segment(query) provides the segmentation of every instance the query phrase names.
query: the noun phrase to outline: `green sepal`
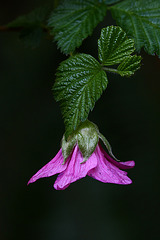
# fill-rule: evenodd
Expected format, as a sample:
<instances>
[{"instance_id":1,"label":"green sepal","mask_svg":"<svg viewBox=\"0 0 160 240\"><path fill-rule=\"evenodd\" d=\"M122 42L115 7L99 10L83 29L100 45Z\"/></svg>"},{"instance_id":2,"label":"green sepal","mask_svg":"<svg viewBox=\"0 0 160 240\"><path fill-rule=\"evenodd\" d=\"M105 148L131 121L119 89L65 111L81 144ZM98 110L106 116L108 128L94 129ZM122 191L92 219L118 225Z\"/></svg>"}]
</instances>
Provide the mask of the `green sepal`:
<instances>
[{"instance_id":1,"label":"green sepal","mask_svg":"<svg viewBox=\"0 0 160 240\"><path fill-rule=\"evenodd\" d=\"M66 139L64 134L62 141L62 152L64 159L63 165L64 164L71 153L75 145L78 144L79 150L80 150L83 157L83 159L82 163L86 162L90 156L91 156L95 149L98 143L99 138L98 135L98 131L99 131L97 126L88 120L85 120L87 121L81 123L79 127Z\"/></svg>"},{"instance_id":2,"label":"green sepal","mask_svg":"<svg viewBox=\"0 0 160 240\"><path fill-rule=\"evenodd\" d=\"M111 146L106 138L100 133L98 128L96 124L93 123L88 120L85 120L87 121L81 123L77 129L66 139L65 134L64 135L62 139L62 155L63 153L64 160L63 164L64 164L71 153L76 144L78 144L79 149L83 157L83 161L80 163L83 163L87 161L94 151L99 141L99 137L100 138L106 147L110 156L115 160L117 161L121 161L117 159L112 152L112 150Z\"/></svg>"},{"instance_id":3,"label":"green sepal","mask_svg":"<svg viewBox=\"0 0 160 240\"><path fill-rule=\"evenodd\" d=\"M98 136L102 141L106 147L111 157L113 157L114 160L119 161L121 161L117 159L112 152L112 149L110 144L106 138L105 138L99 131Z\"/></svg>"},{"instance_id":4,"label":"green sepal","mask_svg":"<svg viewBox=\"0 0 160 240\"><path fill-rule=\"evenodd\" d=\"M91 156L95 149L98 143L99 138L98 135L97 130L94 125L89 121L88 120L81 124L80 129L77 136L78 144L80 150L83 156L83 161L82 163L86 162L90 156Z\"/></svg>"},{"instance_id":5,"label":"green sepal","mask_svg":"<svg viewBox=\"0 0 160 240\"><path fill-rule=\"evenodd\" d=\"M65 136L65 134L62 139L62 144L61 142L62 150L62 154L64 159L63 163L64 165L67 159L71 153L73 148L76 144L77 138L76 140L76 135L74 135L67 141L66 142Z\"/></svg>"}]
</instances>

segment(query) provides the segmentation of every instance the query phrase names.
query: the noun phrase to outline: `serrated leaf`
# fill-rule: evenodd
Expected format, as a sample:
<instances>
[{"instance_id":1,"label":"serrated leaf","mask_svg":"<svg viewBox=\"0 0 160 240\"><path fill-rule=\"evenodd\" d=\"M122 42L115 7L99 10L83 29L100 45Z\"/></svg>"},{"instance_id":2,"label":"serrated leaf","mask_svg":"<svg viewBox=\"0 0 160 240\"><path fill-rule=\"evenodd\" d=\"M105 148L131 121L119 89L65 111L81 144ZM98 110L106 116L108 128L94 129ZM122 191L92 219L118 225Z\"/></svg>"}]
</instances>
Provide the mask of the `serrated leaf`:
<instances>
[{"instance_id":1,"label":"serrated leaf","mask_svg":"<svg viewBox=\"0 0 160 240\"><path fill-rule=\"evenodd\" d=\"M104 2L108 5L114 4L123 0L105 0Z\"/></svg>"},{"instance_id":2,"label":"serrated leaf","mask_svg":"<svg viewBox=\"0 0 160 240\"><path fill-rule=\"evenodd\" d=\"M140 63L142 58L139 56L135 55L133 56L129 56L119 65L117 69L119 74L122 76L126 76L128 77L132 75L136 71L140 68Z\"/></svg>"},{"instance_id":3,"label":"serrated leaf","mask_svg":"<svg viewBox=\"0 0 160 240\"><path fill-rule=\"evenodd\" d=\"M44 7L40 7L25 15L21 16L18 17L18 18L7 24L7 27L12 28L12 27L14 28L19 27L17 28L22 27L28 27L26 28L30 27L41 26L46 19L47 16L49 12L49 8L46 6L42 6Z\"/></svg>"},{"instance_id":4,"label":"serrated leaf","mask_svg":"<svg viewBox=\"0 0 160 240\"><path fill-rule=\"evenodd\" d=\"M99 22L103 20L103 19L106 14L107 7L103 2L101 3L97 0L66 0L68 1L63 1L63 2L51 15L49 19L49 27L51 27L52 28L51 33L56 37L54 37L57 42L58 46L58 48L60 48L63 53L68 54L73 51L82 44L82 41L90 35L91 35L93 30Z\"/></svg>"},{"instance_id":5,"label":"serrated leaf","mask_svg":"<svg viewBox=\"0 0 160 240\"><path fill-rule=\"evenodd\" d=\"M8 24L7 25L8 28L18 28L21 30L20 33L20 39L24 42L25 46L26 46L34 48L38 46L42 38L43 34L43 30L46 19L49 13L49 9L48 6L45 6L38 8L28 14L21 16L16 19Z\"/></svg>"},{"instance_id":6,"label":"serrated leaf","mask_svg":"<svg viewBox=\"0 0 160 240\"><path fill-rule=\"evenodd\" d=\"M148 53L152 55L157 54L160 58L160 1L158 0L133 0L135 1L130 0L126 0L111 7L111 11L114 19L116 20L117 24L121 26L126 32L128 36L133 37L135 41L135 46L138 52L144 47L144 50Z\"/></svg>"},{"instance_id":7,"label":"serrated leaf","mask_svg":"<svg viewBox=\"0 0 160 240\"><path fill-rule=\"evenodd\" d=\"M100 38L98 41L98 50L99 58L103 65L108 65L106 66L117 64L121 62L132 53L134 52L134 40L132 39L128 39L125 32L119 27L115 26L108 26L110 27L103 28L101 32Z\"/></svg>"},{"instance_id":8,"label":"serrated leaf","mask_svg":"<svg viewBox=\"0 0 160 240\"><path fill-rule=\"evenodd\" d=\"M56 100L60 101L62 113L66 129L66 138L77 128L79 124L87 119L90 110L92 110L96 102L100 97L102 93L106 88L108 82L106 74L101 68L101 66L97 60L90 55L84 54L78 54L73 57L68 58L67 60L63 61L58 69L56 82L53 87L54 95Z\"/></svg>"}]
</instances>

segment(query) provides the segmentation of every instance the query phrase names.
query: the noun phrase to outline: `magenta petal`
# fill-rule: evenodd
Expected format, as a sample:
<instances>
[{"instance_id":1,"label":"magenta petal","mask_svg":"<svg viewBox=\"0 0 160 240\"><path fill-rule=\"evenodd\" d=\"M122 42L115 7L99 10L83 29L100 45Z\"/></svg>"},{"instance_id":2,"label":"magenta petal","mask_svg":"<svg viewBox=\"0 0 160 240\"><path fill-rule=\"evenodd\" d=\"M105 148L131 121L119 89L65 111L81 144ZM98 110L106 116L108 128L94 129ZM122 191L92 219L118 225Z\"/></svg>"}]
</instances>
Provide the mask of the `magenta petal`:
<instances>
[{"instance_id":1,"label":"magenta petal","mask_svg":"<svg viewBox=\"0 0 160 240\"><path fill-rule=\"evenodd\" d=\"M70 154L70 159L68 159L68 166L66 170L63 173L59 174L54 184L54 188L57 190L63 190L69 186L70 184L71 183L76 181L77 180L86 176L88 172L89 171L97 166L97 159L95 153L93 153L90 157L85 163L80 163L83 162L83 158L81 153L77 145L76 146L72 154L71 156Z\"/></svg>"},{"instance_id":2,"label":"magenta petal","mask_svg":"<svg viewBox=\"0 0 160 240\"><path fill-rule=\"evenodd\" d=\"M29 181L28 184L32 183L39 179L39 178L48 177L49 177L58 173L60 173L64 171L67 167L67 163L66 163L63 165L62 166L63 160L62 149L60 149L56 156L48 163L43 167L33 176L32 177Z\"/></svg>"},{"instance_id":3,"label":"magenta petal","mask_svg":"<svg viewBox=\"0 0 160 240\"><path fill-rule=\"evenodd\" d=\"M97 146L95 151L97 158L97 163L98 161L97 167L89 171L88 174L89 176L94 178L102 182L107 183L124 184L130 184L132 183L131 179L127 177L127 172L121 170L116 166L112 163L108 161L107 160L104 155L104 154L98 145Z\"/></svg>"},{"instance_id":4,"label":"magenta petal","mask_svg":"<svg viewBox=\"0 0 160 240\"><path fill-rule=\"evenodd\" d=\"M116 166L121 169L129 169L134 167L135 166L135 162L133 161L119 162L118 162L115 160L105 152L105 150L99 145L101 151L104 155L107 160L112 163Z\"/></svg>"}]
</instances>

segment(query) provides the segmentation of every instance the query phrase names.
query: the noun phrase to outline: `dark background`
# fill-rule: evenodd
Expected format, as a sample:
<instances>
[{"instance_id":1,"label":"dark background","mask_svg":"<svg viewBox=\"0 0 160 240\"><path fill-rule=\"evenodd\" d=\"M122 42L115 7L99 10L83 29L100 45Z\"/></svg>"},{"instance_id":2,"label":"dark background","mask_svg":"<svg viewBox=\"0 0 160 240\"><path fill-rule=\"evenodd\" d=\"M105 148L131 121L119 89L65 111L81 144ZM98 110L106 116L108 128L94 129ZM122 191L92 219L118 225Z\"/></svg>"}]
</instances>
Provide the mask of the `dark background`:
<instances>
[{"instance_id":1,"label":"dark background","mask_svg":"<svg viewBox=\"0 0 160 240\"><path fill-rule=\"evenodd\" d=\"M104 184L88 177L74 183L64 191L56 191L52 186L57 176L40 180L33 184L27 186L27 181L35 173L57 153L60 147L60 141L64 132L64 125L62 120L59 106L54 100L51 89L55 79L55 71L59 64L65 57L50 40L44 39L39 48L33 49L25 48L19 40L17 32L0 32L0 86L1 140L0 144L1 148L0 215L0 240L31 240L35 239L44 240L114 240L157 239L159 230L157 221L159 201L159 165L160 159L159 155L160 117L160 61L157 57L149 56L142 51L143 62L140 70L130 78L124 78L108 73L109 83L107 89L101 98L96 104L94 111L90 113L89 119L98 125L100 130L110 142L116 156L123 161L130 160L135 160L136 164L135 168L128 171L134 184L127 186ZM7 1L1 1L0 8L0 25L5 24L22 14L47 1ZM91 54L97 58L97 41L99 37L101 28L115 23L108 14L104 21L94 31L93 36L84 41L79 51Z\"/></svg>"}]
</instances>

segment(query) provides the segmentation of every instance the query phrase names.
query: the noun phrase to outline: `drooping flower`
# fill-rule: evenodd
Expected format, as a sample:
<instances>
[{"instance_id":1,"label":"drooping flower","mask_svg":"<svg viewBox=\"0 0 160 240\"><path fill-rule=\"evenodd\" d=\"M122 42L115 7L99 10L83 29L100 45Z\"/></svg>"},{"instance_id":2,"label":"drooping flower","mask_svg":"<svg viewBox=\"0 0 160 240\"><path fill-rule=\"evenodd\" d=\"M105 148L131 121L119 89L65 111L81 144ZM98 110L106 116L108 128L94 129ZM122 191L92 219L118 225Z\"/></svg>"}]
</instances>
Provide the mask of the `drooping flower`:
<instances>
[{"instance_id":1,"label":"drooping flower","mask_svg":"<svg viewBox=\"0 0 160 240\"><path fill-rule=\"evenodd\" d=\"M62 142L62 147L55 157L48 163L43 167L29 180L28 184L32 183L41 178L45 177L49 177L56 174L59 174L54 184L54 188L57 190L63 190L67 188L70 184L86 176L87 175L105 183L110 183L126 185L132 183L132 180L127 176L127 172L122 170L125 169L133 168L135 164L134 161L121 162L117 161L112 153L111 148L108 142L103 135L99 133L97 126L87 120L88 121L84 122L68 141L65 140L65 137L63 137ZM100 144L99 138L101 138L108 150L111 155L107 154Z\"/></svg>"}]
</instances>

